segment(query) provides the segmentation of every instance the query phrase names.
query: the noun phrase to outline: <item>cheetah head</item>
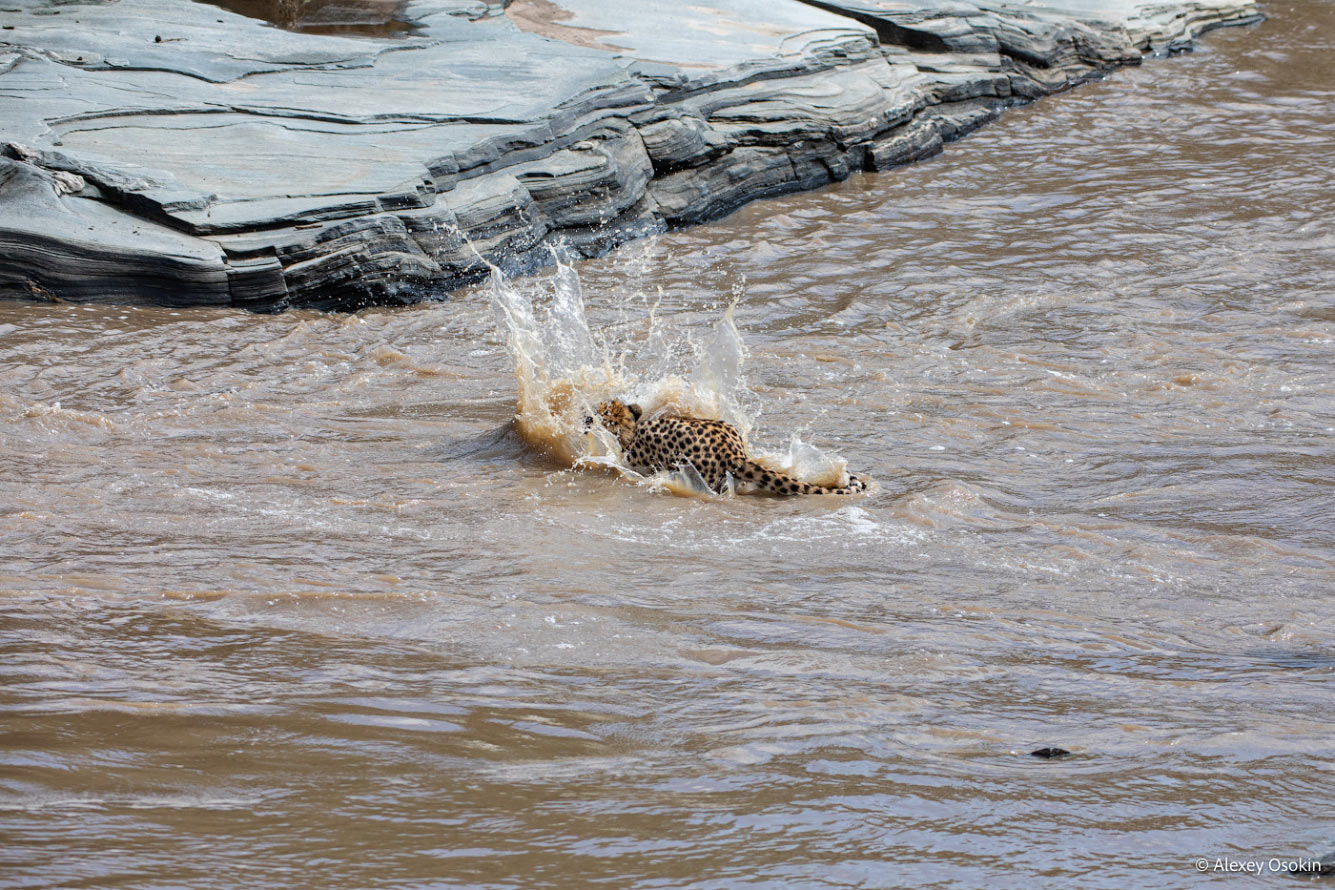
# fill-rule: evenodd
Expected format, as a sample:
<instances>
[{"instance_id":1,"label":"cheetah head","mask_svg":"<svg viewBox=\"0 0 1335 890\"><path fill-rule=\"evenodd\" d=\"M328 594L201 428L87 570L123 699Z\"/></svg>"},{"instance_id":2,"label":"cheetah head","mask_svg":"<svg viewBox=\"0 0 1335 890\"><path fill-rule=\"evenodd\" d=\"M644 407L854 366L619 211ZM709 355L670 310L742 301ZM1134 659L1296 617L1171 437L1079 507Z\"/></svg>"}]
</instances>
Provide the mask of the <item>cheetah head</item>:
<instances>
[{"instance_id":1,"label":"cheetah head","mask_svg":"<svg viewBox=\"0 0 1335 890\"><path fill-rule=\"evenodd\" d=\"M637 404L628 405L621 401L613 399L599 404L597 408L597 414L604 427L615 435L623 449L628 448L634 436L636 425L642 416L642 408ZM585 419L586 430L591 429L595 418L591 416Z\"/></svg>"}]
</instances>

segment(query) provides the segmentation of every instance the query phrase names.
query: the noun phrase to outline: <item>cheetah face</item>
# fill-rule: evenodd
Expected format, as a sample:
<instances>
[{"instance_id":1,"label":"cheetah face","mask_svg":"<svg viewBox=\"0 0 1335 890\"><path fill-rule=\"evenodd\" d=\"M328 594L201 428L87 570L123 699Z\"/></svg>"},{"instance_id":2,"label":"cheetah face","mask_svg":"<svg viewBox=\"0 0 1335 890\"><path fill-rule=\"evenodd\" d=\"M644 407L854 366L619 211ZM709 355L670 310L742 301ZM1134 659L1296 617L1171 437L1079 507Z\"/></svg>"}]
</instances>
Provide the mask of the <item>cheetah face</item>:
<instances>
[{"instance_id":1,"label":"cheetah face","mask_svg":"<svg viewBox=\"0 0 1335 890\"><path fill-rule=\"evenodd\" d=\"M621 401L614 399L600 403L597 408L598 416L605 428L616 436L623 450L629 448L634 436L636 426L644 412L638 404L627 405ZM591 430L594 418L586 416L585 428Z\"/></svg>"}]
</instances>

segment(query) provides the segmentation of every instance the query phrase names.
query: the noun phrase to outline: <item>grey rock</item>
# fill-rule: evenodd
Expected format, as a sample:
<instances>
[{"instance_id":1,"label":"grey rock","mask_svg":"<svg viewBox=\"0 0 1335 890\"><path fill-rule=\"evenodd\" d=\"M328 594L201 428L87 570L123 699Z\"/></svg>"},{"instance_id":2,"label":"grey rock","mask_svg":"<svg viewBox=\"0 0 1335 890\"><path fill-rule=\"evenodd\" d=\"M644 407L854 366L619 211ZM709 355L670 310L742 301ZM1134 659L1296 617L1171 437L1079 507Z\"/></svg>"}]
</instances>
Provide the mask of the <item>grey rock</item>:
<instances>
[{"instance_id":1,"label":"grey rock","mask_svg":"<svg viewBox=\"0 0 1335 890\"><path fill-rule=\"evenodd\" d=\"M0 294L49 300L88 301L128 294L140 302L167 305L228 305L231 301L223 252L214 243L172 230L149 220L130 217L104 201L70 194L67 180L31 164L8 158L0 158L0 233Z\"/></svg>"},{"instance_id":2,"label":"grey rock","mask_svg":"<svg viewBox=\"0 0 1335 890\"><path fill-rule=\"evenodd\" d=\"M484 274L489 262L520 271L547 263L557 242L589 256L665 227L712 220L749 201L926 158L1014 105L1072 86L1151 52L1172 51L1210 27L1257 20L1254 0L1036 0L1021 5L962 0L715 0L700 4L613 4L603 0L556 0L560 8L530 0L415 0L405 8L417 29L385 40L288 32L218 9L168 0L8 0L0 16L0 197L0 293L28 298L241 306L262 311L295 306L343 308L437 297Z\"/></svg>"},{"instance_id":3,"label":"grey rock","mask_svg":"<svg viewBox=\"0 0 1335 890\"><path fill-rule=\"evenodd\" d=\"M661 175L679 169L704 164L725 153L732 147L724 136L709 126L704 119L692 113L684 113L661 120L642 124L638 129L647 153L651 160L654 171Z\"/></svg>"},{"instance_id":4,"label":"grey rock","mask_svg":"<svg viewBox=\"0 0 1335 890\"><path fill-rule=\"evenodd\" d=\"M925 118L900 126L885 136L867 144L864 166L867 170L878 172L935 155L942 150L944 141L941 129L936 121Z\"/></svg>"}]
</instances>

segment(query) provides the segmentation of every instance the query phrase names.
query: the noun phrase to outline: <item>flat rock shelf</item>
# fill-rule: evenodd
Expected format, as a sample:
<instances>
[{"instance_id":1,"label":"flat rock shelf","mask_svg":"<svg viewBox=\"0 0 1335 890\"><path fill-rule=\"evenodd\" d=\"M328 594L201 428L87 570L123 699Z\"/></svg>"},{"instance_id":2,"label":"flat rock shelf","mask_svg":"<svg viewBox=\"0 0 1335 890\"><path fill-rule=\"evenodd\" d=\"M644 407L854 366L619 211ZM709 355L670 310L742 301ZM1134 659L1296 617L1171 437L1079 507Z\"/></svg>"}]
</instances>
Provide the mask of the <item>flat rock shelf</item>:
<instances>
[{"instance_id":1,"label":"flat rock shelf","mask_svg":"<svg viewBox=\"0 0 1335 890\"><path fill-rule=\"evenodd\" d=\"M1049 0L994 4L976 0L715 0L627 5L599 0L411 0L396 11L404 26L386 36L351 36L287 30L213 6L170 0L0 0L0 296L47 300L229 306L268 311L298 306L338 309L439 297L484 275L488 261L515 272L548 263L553 243L592 256L628 239L725 215L745 202L915 161L997 117L1004 108L1061 90L1152 54L1175 51L1209 28L1260 20L1252 0Z\"/></svg>"}]
</instances>

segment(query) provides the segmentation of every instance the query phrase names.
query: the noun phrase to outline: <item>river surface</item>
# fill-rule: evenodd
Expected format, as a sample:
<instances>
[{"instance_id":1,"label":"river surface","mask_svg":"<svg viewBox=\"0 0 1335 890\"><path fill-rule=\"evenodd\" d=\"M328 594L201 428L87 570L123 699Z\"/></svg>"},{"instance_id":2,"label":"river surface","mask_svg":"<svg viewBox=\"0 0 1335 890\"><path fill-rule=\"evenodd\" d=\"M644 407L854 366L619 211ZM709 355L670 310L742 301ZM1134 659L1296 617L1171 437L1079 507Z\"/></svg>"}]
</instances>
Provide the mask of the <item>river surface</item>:
<instances>
[{"instance_id":1,"label":"river surface","mask_svg":"<svg viewBox=\"0 0 1335 890\"><path fill-rule=\"evenodd\" d=\"M0 887L172 888L1288 887L1295 878L1216 869L1279 869L1335 846L1335 54L1335 2L1270 4L1265 25L1212 32L1194 53L1158 60L1017 110L926 163L744 208L734 216L528 279L487 283L447 303L340 316L0 303ZM874 480L869 494L847 497L696 496L674 482L622 474L576 426L589 400L609 393L726 416L746 427L754 450L803 473L852 471ZM1028 753L1050 745L1072 753L1047 761Z\"/></svg>"}]
</instances>

